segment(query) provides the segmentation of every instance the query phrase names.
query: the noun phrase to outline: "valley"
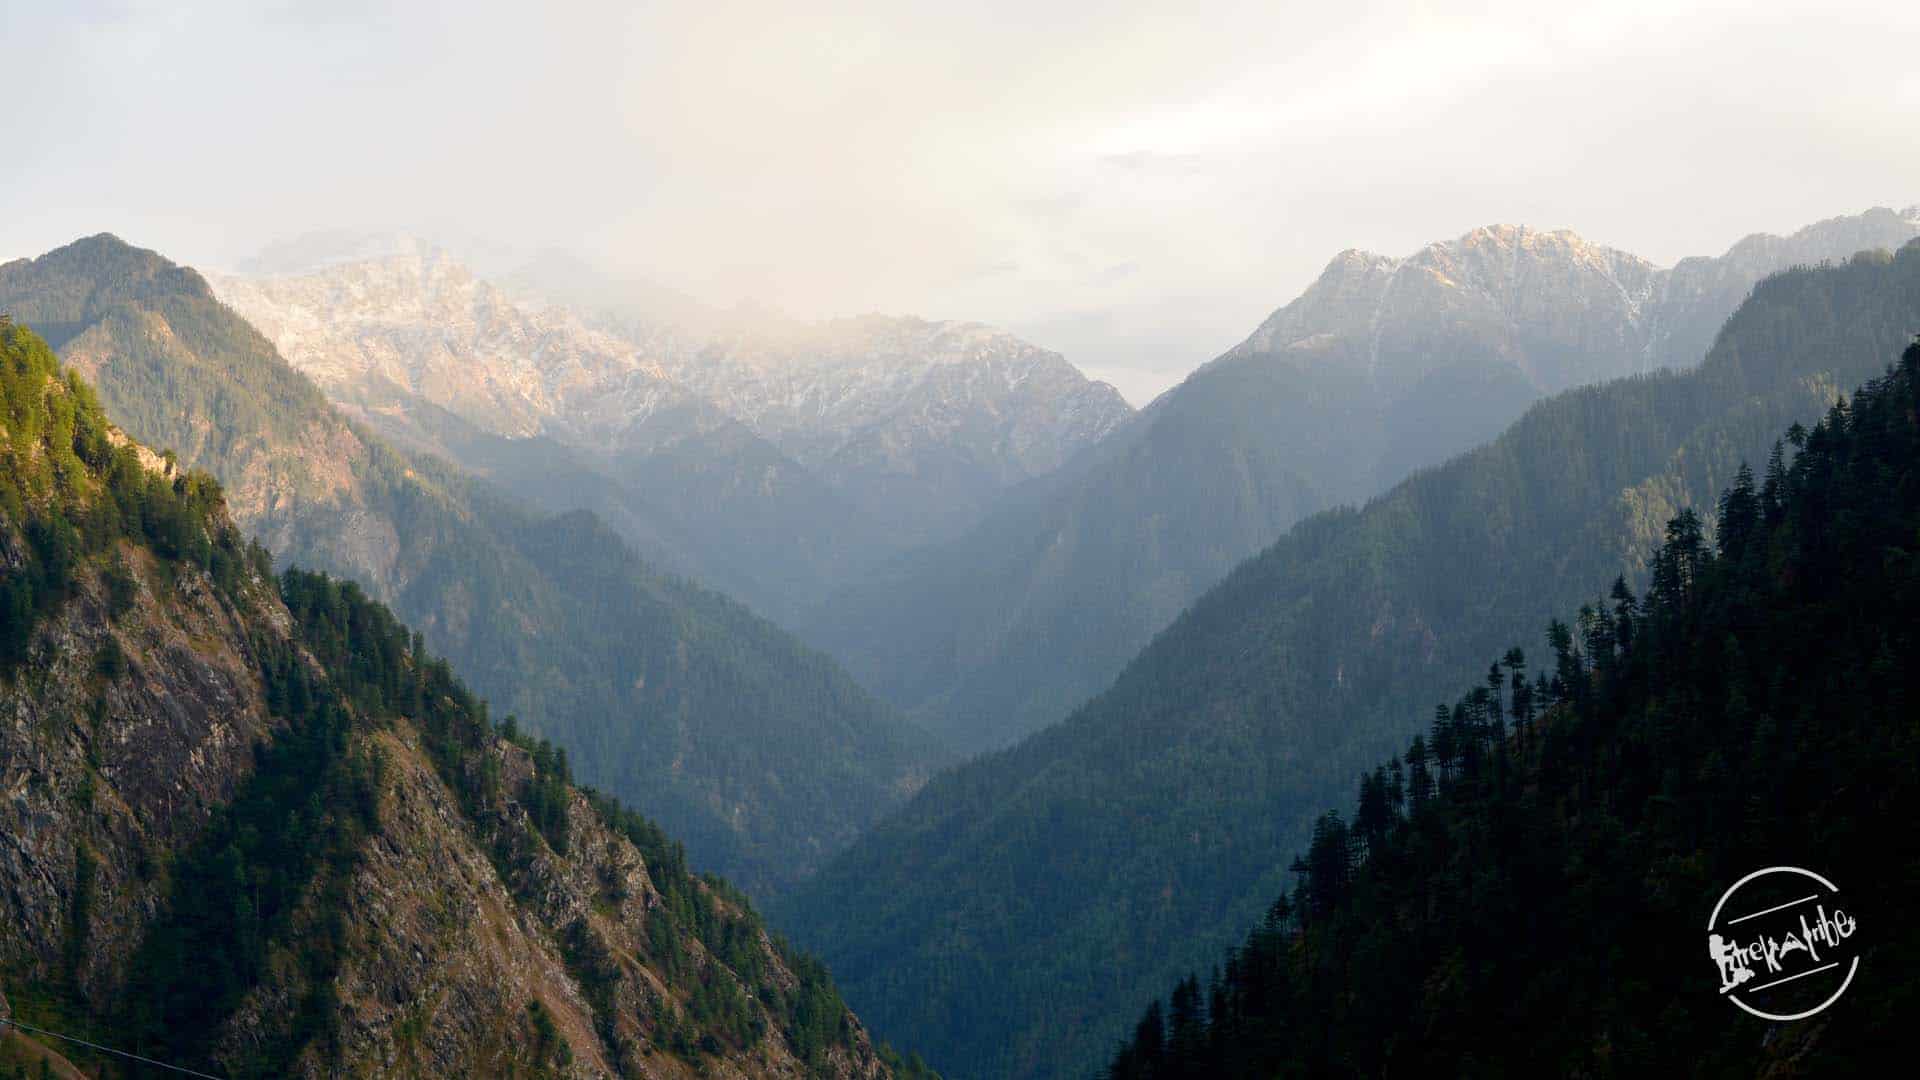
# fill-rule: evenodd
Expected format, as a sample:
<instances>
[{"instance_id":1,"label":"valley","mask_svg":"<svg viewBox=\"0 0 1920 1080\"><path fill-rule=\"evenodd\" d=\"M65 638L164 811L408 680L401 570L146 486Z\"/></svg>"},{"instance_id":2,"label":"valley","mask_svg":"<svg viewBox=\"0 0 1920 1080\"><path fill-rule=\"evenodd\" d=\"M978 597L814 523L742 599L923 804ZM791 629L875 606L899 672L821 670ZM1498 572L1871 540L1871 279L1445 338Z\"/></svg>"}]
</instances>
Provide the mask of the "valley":
<instances>
[{"instance_id":1,"label":"valley","mask_svg":"<svg viewBox=\"0 0 1920 1080\"><path fill-rule=\"evenodd\" d=\"M1887 0L1775 0L1767 5L1359 4L332 4L0 4L16 166L0 172L0 1080L1400 1080L1407 1077L1802 1080L1904 1075L1920 902L1920 517L1920 7Z\"/></svg>"}]
</instances>

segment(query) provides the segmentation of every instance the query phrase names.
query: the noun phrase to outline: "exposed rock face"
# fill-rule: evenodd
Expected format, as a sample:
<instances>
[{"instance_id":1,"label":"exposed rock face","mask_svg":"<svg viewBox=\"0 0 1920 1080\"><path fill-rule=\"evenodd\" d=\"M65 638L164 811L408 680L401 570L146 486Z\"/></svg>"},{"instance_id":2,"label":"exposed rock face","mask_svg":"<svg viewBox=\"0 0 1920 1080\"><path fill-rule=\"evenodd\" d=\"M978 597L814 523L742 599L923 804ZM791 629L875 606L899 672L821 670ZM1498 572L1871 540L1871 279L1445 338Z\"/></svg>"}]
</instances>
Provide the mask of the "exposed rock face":
<instances>
[{"instance_id":1,"label":"exposed rock face","mask_svg":"<svg viewBox=\"0 0 1920 1080\"><path fill-rule=\"evenodd\" d=\"M0 676L0 925L0 972L61 972L90 994L108 995L120 985L124 964L161 899L155 861L189 842L250 772L254 744L270 738L274 726L261 700L256 649L263 642L286 641L293 630L285 610L272 601L272 584L256 580L243 589L241 608L221 597L202 571L175 572L142 547L122 543L108 560L79 568L69 600L39 627L31 655L11 677ZM26 558L18 524L0 512L0 562L9 574L20 572ZM126 571L132 584L122 613L111 616L104 570L110 560ZM95 898L82 917L75 906L74 883L85 872ZM103 678L99 659L108 649L125 659L119 677Z\"/></svg>"},{"instance_id":2,"label":"exposed rock face","mask_svg":"<svg viewBox=\"0 0 1920 1080\"><path fill-rule=\"evenodd\" d=\"M754 1012L767 1033L747 1048L683 1058L668 1048L675 1026L687 1024L690 992L716 981L751 1002L759 986L674 928L683 957L674 971L664 970L648 937L650 920L669 919L644 859L576 794L567 808L568 856L548 847L511 798L493 808L516 845L503 856L462 829L463 808L432 767L417 732L404 727L367 736L388 765L388 781L380 806L381 834L366 845L341 911L312 896L295 921L313 924L343 916L350 943L335 983L341 1014L336 1050L311 1049L300 1059L300 1075L503 1075L563 1056L534 1049L524 1022L534 1001L549 1015L572 1060L560 1073L581 1077L804 1076L811 1073L779 1036L779 1022L761 1006ZM258 987L228 1025L225 1042L234 1053L280 1026L307 988L292 979ZM874 1078L888 1075L865 1032L850 1015L848 1042L830 1049L818 1071L828 1076ZM511 791L532 778L526 752L504 741L493 747ZM796 980L762 934L756 946L765 981L791 990ZM606 987L599 992L583 982L582 954L605 964Z\"/></svg>"},{"instance_id":3,"label":"exposed rock face","mask_svg":"<svg viewBox=\"0 0 1920 1080\"><path fill-rule=\"evenodd\" d=\"M649 560L742 599L763 613L780 618L866 551L857 511L820 478L711 402L668 376L654 350L592 327L564 308L520 304L435 247L402 238L391 253L270 278L211 277L220 298L267 336L290 364L313 379L334 404L397 444L428 452L496 482L545 512L591 509L614 525Z\"/></svg>"}]
</instances>

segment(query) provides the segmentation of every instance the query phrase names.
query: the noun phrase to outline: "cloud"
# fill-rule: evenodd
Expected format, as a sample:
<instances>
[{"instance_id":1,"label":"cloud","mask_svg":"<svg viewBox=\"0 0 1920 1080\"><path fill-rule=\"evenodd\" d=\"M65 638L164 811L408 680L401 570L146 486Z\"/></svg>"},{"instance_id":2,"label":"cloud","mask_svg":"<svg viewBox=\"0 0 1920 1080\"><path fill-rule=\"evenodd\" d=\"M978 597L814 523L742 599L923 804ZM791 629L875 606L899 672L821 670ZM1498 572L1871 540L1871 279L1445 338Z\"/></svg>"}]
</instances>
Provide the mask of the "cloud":
<instances>
[{"instance_id":1,"label":"cloud","mask_svg":"<svg viewBox=\"0 0 1920 1080\"><path fill-rule=\"evenodd\" d=\"M971 4L575 3L524 5L9 5L0 15L13 85L33 88L10 133L26 153L0 180L0 251L26 255L104 228L193 261L234 263L273 240L319 228L399 228L472 239L495 250L569 248L725 306L743 296L817 315L883 310L1002 323L1089 367L1176 376L1230 345L1306 284L1334 251L1357 246L1396 254L1495 220L1566 228L1665 261L1873 204L1920 202L1920 142L1911 139L1920 8L1904 2L1493 4L1476 7L1363 1L1304 5Z\"/></svg>"}]
</instances>

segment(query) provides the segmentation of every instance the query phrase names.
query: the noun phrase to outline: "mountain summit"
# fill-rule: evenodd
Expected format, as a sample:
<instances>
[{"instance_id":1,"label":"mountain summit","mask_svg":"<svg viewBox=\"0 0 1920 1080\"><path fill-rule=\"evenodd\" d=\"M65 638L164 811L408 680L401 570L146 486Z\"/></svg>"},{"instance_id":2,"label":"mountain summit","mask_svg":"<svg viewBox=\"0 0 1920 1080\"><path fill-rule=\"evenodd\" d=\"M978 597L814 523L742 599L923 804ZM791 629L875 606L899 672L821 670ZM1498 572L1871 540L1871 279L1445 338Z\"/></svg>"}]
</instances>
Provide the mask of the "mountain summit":
<instances>
[{"instance_id":1,"label":"mountain summit","mask_svg":"<svg viewBox=\"0 0 1920 1080\"><path fill-rule=\"evenodd\" d=\"M213 277L219 295L265 334L335 402L403 443L431 450L551 510L594 508L653 559L741 598L770 616L789 618L888 553L965 528L1006 488L1050 471L1124 422L1132 412L1112 387L1090 381L1061 357L984 326L875 316L808 324L767 313L726 313L650 303L656 289L616 307L622 287L575 263L545 259L498 288L441 250L403 239L375 257L331 259L291 273Z\"/></svg>"},{"instance_id":2,"label":"mountain summit","mask_svg":"<svg viewBox=\"0 0 1920 1080\"><path fill-rule=\"evenodd\" d=\"M1838 259L1865 248L1896 248L1920 232L1920 206L1898 212L1884 208L1816 223L1785 237L1755 233L1718 258L1694 257L1665 269L1632 254L1585 240L1570 231L1544 231L1507 224L1477 228L1456 239L1433 243L1402 259L1350 249L1338 255L1300 297L1277 311L1222 359L1262 356L1304 364L1334 363L1364 370L1373 386L1388 399L1406 396L1449 362L1480 361L1509 367L1537 393L1550 393L1593 381L1698 362L1723 318L1761 276L1792 265Z\"/></svg>"},{"instance_id":3,"label":"mountain summit","mask_svg":"<svg viewBox=\"0 0 1920 1080\"><path fill-rule=\"evenodd\" d=\"M1067 468L1041 479L955 541L919 552L888 581L843 591L814 612L806 629L861 680L964 750L995 748L1064 716L1097 691L1208 587L1301 519L1329 507L1366 500L1405 477L1490 440L1545 394L1620 376L1698 364L1724 321L1763 276L1798 263L1843 260L1862 249L1895 249L1920 233L1920 211L1875 210L1813 224L1787 237L1752 236L1715 258L1687 259L1669 269L1566 233L1493 225L1398 258L1347 250L1298 298L1278 309L1242 342L1166 393Z\"/></svg>"},{"instance_id":4,"label":"mountain summit","mask_svg":"<svg viewBox=\"0 0 1920 1080\"><path fill-rule=\"evenodd\" d=\"M943 535L977 515L995 496L1017 483L1049 473L1120 426L1133 412L1113 386L1088 379L1063 357L982 324L869 315L820 323L799 323L718 337L697 350L672 352L662 360L668 374L743 422L843 492L870 514L915 540Z\"/></svg>"},{"instance_id":5,"label":"mountain summit","mask_svg":"<svg viewBox=\"0 0 1920 1080\"><path fill-rule=\"evenodd\" d=\"M1391 398L1403 396L1442 366L1470 356L1509 365L1535 390L1549 393L1584 382L1664 365L1652 346L1658 335L1651 315L1664 293L1665 275L1652 264L1631 254L1588 242L1568 231L1543 232L1522 226L1498 225L1476 229L1455 240L1431 244L1400 260L1354 250L1340 253L1301 297L1277 311L1225 358L1267 355L1304 363L1340 363L1363 370L1376 390Z\"/></svg>"}]
</instances>

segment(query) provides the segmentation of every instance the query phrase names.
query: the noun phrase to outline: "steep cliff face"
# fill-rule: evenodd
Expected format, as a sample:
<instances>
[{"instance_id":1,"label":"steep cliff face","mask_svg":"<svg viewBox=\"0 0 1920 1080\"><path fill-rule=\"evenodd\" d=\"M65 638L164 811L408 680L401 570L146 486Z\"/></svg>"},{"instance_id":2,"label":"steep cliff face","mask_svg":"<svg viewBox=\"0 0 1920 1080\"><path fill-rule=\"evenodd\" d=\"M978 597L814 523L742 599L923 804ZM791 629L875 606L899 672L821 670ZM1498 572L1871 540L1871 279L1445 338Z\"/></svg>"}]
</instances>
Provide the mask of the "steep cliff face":
<instances>
[{"instance_id":1,"label":"steep cliff face","mask_svg":"<svg viewBox=\"0 0 1920 1080\"><path fill-rule=\"evenodd\" d=\"M106 423L84 382L62 377L42 342L10 326L0 330L6 409L0 461L0 623L0 979L17 1019L228 1075L887 1076L891 1072L816 964L773 943L738 893L687 871L683 852L647 821L571 785L564 753L492 726L479 702L400 624L356 589L303 573L275 579L264 551L241 541L211 480L139 451ZM116 1061L81 1057L76 1063L112 1074Z\"/></svg>"},{"instance_id":2,"label":"steep cliff face","mask_svg":"<svg viewBox=\"0 0 1920 1080\"><path fill-rule=\"evenodd\" d=\"M327 1044L302 1046L291 1060L296 1075L506 1075L544 1071L573 1076L673 1077L698 1075L879 1077L891 1075L850 1013L833 1018L834 1042L810 1047L789 1035L794 1020L780 1012L802 993L801 981L747 909L701 882L677 899L662 890L644 856L578 792L566 792L557 825L543 833L516 796L542 781L531 754L511 742L493 741L482 760L500 773L500 796L474 807L448 785L418 729L398 724L364 734L359 745L384 764L375 835L369 837L344 888L309 890L288 918L288 936L333 932L342 946L326 992L332 1003ZM218 1036L215 1057L240 1061L287 1041L289 1024L316 989L295 964L249 990ZM727 930L712 940L731 944L733 967L718 957L692 926L676 921L675 905L693 902Z\"/></svg>"},{"instance_id":3,"label":"steep cliff face","mask_svg":"<svg viewBox=\"0 0 1920 1080\"><path fill-rule=\"evenodd\" d=\"M223 595L202 572L174 574L146 549L125 543L75 572L70 600L38 627L31 653L0 689L0 788L9 796L0 809L0 874L7 931L0 935L0 968L35 979L69 978L80 993L103 1002L124 982L124 965L165 896L159 868L167 854L190 844L251 771L254 744L271 739L275 724L261 701L254 633L284 642L292 629L283 611L272 611L270 582L251 580L235 595ZM115 574L132 598L116 616L107 577ZM9 558L19 554L19 521L7 521ZM107 675L108 655L117 655L118 676Z\"/></svg>"}]
</instances>

